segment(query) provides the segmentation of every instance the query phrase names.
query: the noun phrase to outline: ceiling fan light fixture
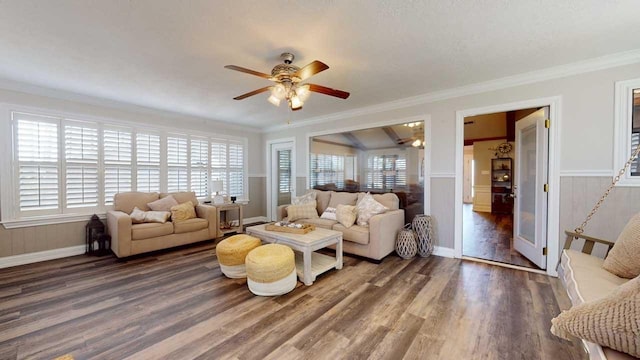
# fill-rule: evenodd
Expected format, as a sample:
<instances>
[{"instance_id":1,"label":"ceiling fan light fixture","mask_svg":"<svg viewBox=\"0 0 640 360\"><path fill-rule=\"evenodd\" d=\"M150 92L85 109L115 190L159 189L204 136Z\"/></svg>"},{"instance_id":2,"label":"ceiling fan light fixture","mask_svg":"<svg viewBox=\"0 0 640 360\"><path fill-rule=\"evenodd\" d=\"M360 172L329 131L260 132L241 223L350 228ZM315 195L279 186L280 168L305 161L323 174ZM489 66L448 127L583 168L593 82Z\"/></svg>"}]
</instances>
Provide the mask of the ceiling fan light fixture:
<instances>
[{"instance_id":1,"label":"ceiling fan light fixture","mask_svg":"<svg viewBox=\"0 0 640 360\"><path fill-rule=\"evenodd\" d=\"M309 97L311 92L309 91L310 87L308 84L304 84L306 85L297 86L295 90L295 92L298 97L302 102L306 101Z\"/></svg>"},{"instance_id":2,"label":"ceiling fan light fixture","mask_svg":"<svg viewBox=\"0 0 640 360\"><path fill-rule=\"evenodd\" d=\"M279 83L271 87L271 92L272 96L276 97L277 99L282 100L286 97L286 90L285 86L281 83Z\"/></svg>"},{"instance_id":3,"label":"ceiling fan light fixture","mask_svg":"<svg viewBox=\"0 0 640 360\"><path fill-rule=\"evenodd\" d=\"M418 147L422 146L422 141L420 139L416 139L412 144L413 147Z\"/></svg>"},{"instance_id":4,"label":"ceiling fan light fixture","mask_svg":"<svg viewBox=\"0 0 640 360\"><path fill-rule=\"evenodd\" d=\"M297 95L294 95L290 97L290 102L291 110L297 110L301 109L304 103L300 99Z\"/></svg>"},{"instance_id":5,"label":"ceiling fan light fixture","mask_svg":"<svg viewBox=\"0 0 640 360\"><path fill-rule=\"evenodd\" d=\"M268 101L272 104L277 107L280 105L281 99L280 99L272 94L271 94L268 99Z\"/></svg>"}]
</instances>

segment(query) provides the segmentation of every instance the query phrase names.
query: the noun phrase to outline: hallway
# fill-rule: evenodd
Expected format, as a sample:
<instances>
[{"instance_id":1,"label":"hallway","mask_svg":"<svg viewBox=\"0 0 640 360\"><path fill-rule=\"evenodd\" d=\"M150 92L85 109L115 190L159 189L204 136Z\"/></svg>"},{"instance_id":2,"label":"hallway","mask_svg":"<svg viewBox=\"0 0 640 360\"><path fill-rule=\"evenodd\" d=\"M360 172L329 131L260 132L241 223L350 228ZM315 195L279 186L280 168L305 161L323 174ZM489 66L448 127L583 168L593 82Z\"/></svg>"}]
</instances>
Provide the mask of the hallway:
<instances>
[{"instance_id":1,"label":"hallway","mask_svg":"<svg viewBox=\"0 0 640 360\"><path fill-rule=\"evenodd\" d=\"M535 269L539 269L538 267L519 253L513 247L513 215L505 215L482 212L473 212L471 204L463 204L463 255L515 265Z\"/></svg>"}]
</instances>

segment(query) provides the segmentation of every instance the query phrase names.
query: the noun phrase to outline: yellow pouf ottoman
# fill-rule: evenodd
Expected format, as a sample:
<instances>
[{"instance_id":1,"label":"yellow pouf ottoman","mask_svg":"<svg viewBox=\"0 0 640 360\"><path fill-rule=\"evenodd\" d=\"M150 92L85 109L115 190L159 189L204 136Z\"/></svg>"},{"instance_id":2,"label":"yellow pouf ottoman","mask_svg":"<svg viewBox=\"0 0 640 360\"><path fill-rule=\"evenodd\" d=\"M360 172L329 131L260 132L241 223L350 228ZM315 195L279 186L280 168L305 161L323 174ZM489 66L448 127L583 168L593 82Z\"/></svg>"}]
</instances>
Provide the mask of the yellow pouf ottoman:
<instances>
[{"instance_id":1,"label":"yellow pouf ottoman","mask_svg":"<svg viewBox=\"0 0 640 360\"><path fill-rule=\"evenodd\" d=\"M260 246L261 246L261 240L252 236L244 234L238 234L223 240L216 246L216 253L222 273L229 278L246 278L245 258L250 251Z\"/></svg>"},{"instance_id":2,"label":"yellow pouf ottoman","mask_svg":"<svg viewBox=\"0 0 640 360\"><path fill-rule=\"evenodd\" d=\"M293 250L285 245L275 244L268 244L256 248L249 252L246 258L246 262L247 283L250 291L256 295L265 296L275 296L285 294L291 291L295 288L297 281L295 262L295 256Z\"/></svg>"}]
</instances>

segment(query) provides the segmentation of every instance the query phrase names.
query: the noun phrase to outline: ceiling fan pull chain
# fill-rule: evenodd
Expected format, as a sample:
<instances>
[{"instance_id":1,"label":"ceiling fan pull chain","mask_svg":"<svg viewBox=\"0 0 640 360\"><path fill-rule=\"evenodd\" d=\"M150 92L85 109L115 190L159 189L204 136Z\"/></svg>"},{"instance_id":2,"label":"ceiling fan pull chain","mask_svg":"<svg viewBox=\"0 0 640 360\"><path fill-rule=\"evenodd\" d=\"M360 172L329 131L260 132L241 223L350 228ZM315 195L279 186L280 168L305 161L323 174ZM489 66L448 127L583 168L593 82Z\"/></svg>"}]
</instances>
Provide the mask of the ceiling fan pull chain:
<instances>
[{"instance_id":1,"label":"ceiling fan pull chain","mask_svg":"<svg viewBox=\"0 0 640 360\"><path fill-rule=\"evenodd\" d=\"M593 216L599 209L602 204L608 196L617 183L626 172L637 157L640 153L640 143L625 164L623 168L619 170L618 174L613 178L612 182L601 197L594 206L583 222L574 230L575 233L580 234L584 233L584 229Z\"/></svg>"}]
</instances>

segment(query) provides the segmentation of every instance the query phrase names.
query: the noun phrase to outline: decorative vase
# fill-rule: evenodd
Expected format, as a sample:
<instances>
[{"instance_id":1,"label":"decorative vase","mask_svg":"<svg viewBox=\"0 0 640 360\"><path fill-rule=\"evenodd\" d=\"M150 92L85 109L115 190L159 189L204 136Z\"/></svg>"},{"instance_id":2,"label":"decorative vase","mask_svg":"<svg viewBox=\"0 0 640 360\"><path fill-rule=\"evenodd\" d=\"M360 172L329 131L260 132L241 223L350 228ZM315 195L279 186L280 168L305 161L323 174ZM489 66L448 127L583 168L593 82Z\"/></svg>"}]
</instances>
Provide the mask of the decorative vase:
<instances>
[{"instance_id":1,"label":"decorative vase","mask_svg":"<svg viewBox=\"0 0 640 360\"><path fill-rule=\"evenodd\" d=\"M396 252L401 258L405 259L409 259L415 256L418 250L418 249L414 232L411 229L411 224L406 224L403 229L399 231L395 245Z\"/></svg>"},{"instance_id":2,"label":"decorative vase","mask_svg":"<svg viewBox=\"0 0 640 360\"><path fill-rule=\"evenodd\" d=\"M417 249L418 255L422 257L426 257L430 256L433 252L434 245L433 244L433 225L431 216L425 215L416 215L412 222L412 227L416 234L417 238Z\"/></svg>"}]
</instances>

